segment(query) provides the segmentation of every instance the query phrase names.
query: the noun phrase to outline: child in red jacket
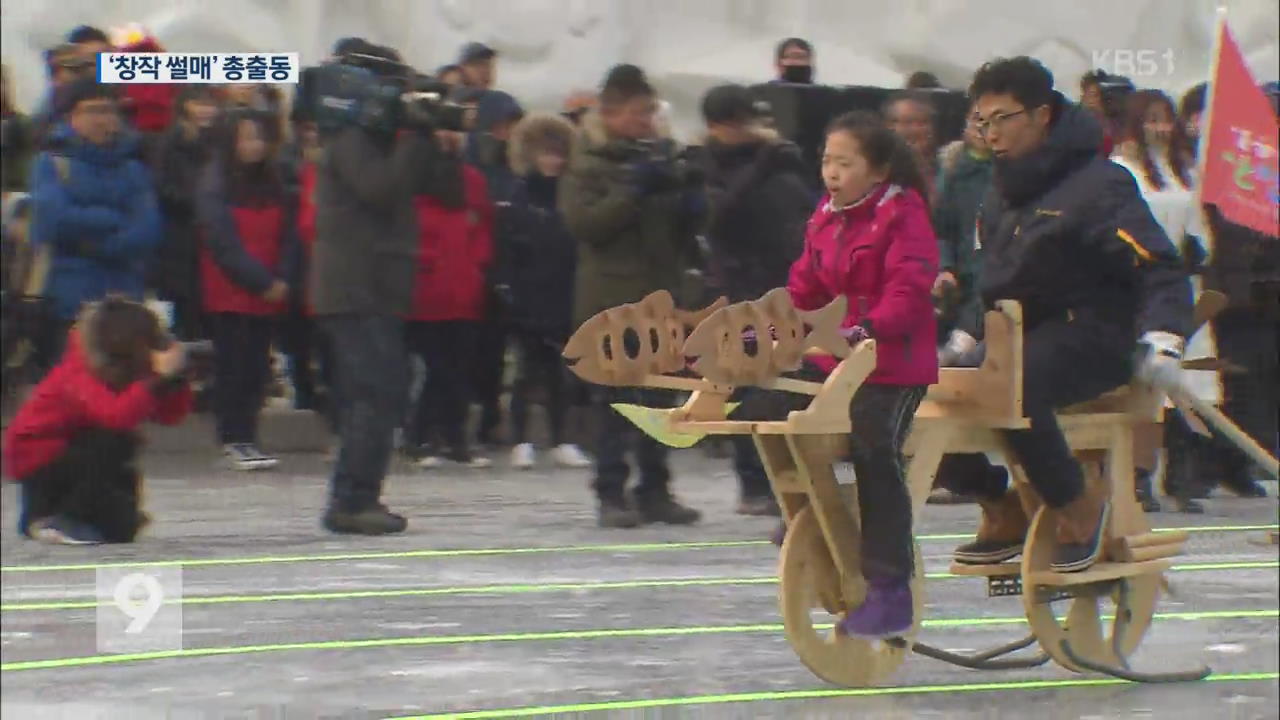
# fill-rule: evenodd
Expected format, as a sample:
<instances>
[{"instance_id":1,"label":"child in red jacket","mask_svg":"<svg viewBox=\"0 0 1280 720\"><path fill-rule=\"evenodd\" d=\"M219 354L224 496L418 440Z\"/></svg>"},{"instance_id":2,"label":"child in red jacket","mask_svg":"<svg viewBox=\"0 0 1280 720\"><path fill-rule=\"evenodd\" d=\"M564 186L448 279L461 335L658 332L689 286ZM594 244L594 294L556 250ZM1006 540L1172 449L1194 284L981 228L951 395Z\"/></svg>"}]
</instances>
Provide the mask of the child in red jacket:
<instances>
[{"instance_id":1,"label":"child in red jacket","mask_svg":"<svg viewBox=\"0 0 1280 720\"><path fill-rule=\"evenodd\" d=\"M203 306L210 318L215 355L214 405L218 436L229 464L236 470L260 470L275 467L278 461L258 450L257 442L258 419L270 373L270 351L276 323L286 310L291 284L296 283L298 256L297 202L283 183L277 157L280 124L269 112L239 109L229 114L220 146L201 177L196 196L197 221L202 243L201 258Z\"/></svg>"},{"instance_id":2,"label":"child in red jacket","mask_svg":"<svg viewBox=\"0 0 1280 720\"><path fill-rule=\"evenodd\" d=\"M929 386L937 381L936 324L930 292L938 271L939 256L926 202L927 186L910 149L872 114L852 113L839 117L829 126L821 169L828 195L808 223L803 254L792 266L787 287L798 309L817 310L842 294L849 302L842 333L853 343L875 338L878 366L853 397L850 409L853 431L850 440L860 502L862 538L862 568L869 587L864 604L850 612L840 624L840 631L864 637L892 637L908 631L912 625L912 598L908 583L912 573L912 511L901 452L915 411ZM829 372L835 358L824 358L817 363Z\"/></svg>"},{"instance_id":3,"label":"child in red jacket","mask_svg":"<svg viewBox=\"0 0 1280 720\"><path fill-rule=\"evenodd\" d=\"M420 250L412 311L406 322L406 344L410 352L421 358L427 369L426 381L414 404L406 430L406 447L418 457L418 464L424 468L437 467L446 461L473 468L490 467L489 459L472 454L464 437L469 400L468 359L474 355L477 327L485 308L485 272L493 257L493 209L482 172L461 162L458 151L461 139L441 131L437 137L444 150L423 193L414 197L419 222ZM431 436L438 435L442 446Z\"/></svg>"},{"instance_id":4,"label":"child in red jacket","mask_svg":"<svg viewBox=\"0 0 1280 720\"><path fill-rule=\"evenodd\" d=\"M140 478L135 464L140 441L136 430L147 419L170 425L179 423L191 409L191 393L183 375L185 360L183 348L163 331L156 316L140 303L111 298L87 307L71 331L66 350L59 364L36 386L5 433L4 456L7 473L21 483L19 532L41 541L69 544L95 544L103 542L131 542L146 520L140 509Z\"/></svg>"}]
</instances>

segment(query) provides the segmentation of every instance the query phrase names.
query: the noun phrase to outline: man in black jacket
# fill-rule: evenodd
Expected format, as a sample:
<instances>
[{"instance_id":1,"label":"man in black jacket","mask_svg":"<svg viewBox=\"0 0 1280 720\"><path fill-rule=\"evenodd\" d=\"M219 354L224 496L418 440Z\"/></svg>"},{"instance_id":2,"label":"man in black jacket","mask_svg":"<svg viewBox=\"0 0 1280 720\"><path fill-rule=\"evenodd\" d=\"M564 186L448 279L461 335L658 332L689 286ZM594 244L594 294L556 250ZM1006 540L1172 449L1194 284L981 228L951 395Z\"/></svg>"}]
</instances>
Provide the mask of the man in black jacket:
<instances>
[{"instance_id":1,"label":"man in black jacket","mask_svg":"<svg viewBox=\"0 0 1280 720\"><path fill-rule=\"evenodd\" d=\"M334 349L337 415L341 445L331 482L329 505L322 524L333 533L393 534L405 530L406 519L387 510L379 500L392 453L394 430L401 418L408 377L401 319L410 311L418 250L417 223L413 202L416 168L429 161L430 137L417 131L396 133L349 125L322 138L323 156L318 168L316 196L316 236L309 289L314 310ZM362 51L372 55L382 49L370 46Z\"/></svg>"},{"instance_id":2,"label":"man in black jacket","mask_svg":"<svg viewBox=\"0 0 1280 720\"><path fill-rule=\"evenodd\" d=\"M709 262L713 285L732 302L750 301L787 284L789 268L802 252L806 222L816 206L809 188L806 165L799 149L765 126L746 87L724 85L711 89L702 100L702 110L708 133L703 157L707 179ZM746 515L778 515L779 511L766 474L750 436L733 436L734 464L740 483L741 500L736 512Z\"/></svg>"},{"instance_id":3,"label":"man in black jacket","mask_svg":"<svg viewBox=\"0 0 1280 720\"><path fill-rule=\"evenodd\" d=\"M1135 371L1139 380L1166 390L1178 381L1182 349L1191 318L1191 287L1177 252L1150 213L1130 174L1098 154L1104 134L1096 119L1052 90L1052 74L1035 59L1021 57L991 61L976 72L970 91L976 121L994 154L995 180L978 218L977 245L983 249L981 296L988 309L999 299L1016 299L1023 307L1024 358L1023 409L1031 427L1007 432L1011 450L1055 518L1058 544L1050 569L1071 573L1089 568L1099 556L1110 508L1102 489L1086 488L1082 469L1074 459L1054 414L1055 409L1084 401L1129 382ZM1017 498L1002 487L963 488L981 499L984 519L976 540L957 549L956 560L971 563L999 562L1020 553L1027 525Z\"/></svg>"}]
</instances>

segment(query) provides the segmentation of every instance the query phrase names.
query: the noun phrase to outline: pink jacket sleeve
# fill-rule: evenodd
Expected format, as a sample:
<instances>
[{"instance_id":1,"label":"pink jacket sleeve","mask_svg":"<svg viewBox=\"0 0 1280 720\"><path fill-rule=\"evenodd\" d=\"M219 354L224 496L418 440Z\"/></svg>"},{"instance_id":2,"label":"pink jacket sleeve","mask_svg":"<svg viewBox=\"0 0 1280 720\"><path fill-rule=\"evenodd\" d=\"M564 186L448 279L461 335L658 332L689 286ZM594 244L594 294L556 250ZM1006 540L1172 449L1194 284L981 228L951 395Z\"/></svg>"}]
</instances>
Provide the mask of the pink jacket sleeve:
<instances>
[{"instance_id":1,"label":"pink jacket sleeve","mask_svg":"<svg viewBox=\"0 0 1280 720\"><path fill-rule=\"evenodd\" d=\"M813 266L812 244L807 238L802 254L792 265L789 272L787 289L796 308L802 310L813 310L823 307L834 298L821 281Z\"/></svg>"},{"instance_id":2,"label":"pink jacket sleeve","mask_svg":"<svg viewBox=\"0 0 1280 720\"><path fill-rule=\"evenodd\" d=\"M905 336L919 329L921 319L931 316L933 312L931 289L938 272L939 256L937 242L923 204L917 200L904 204L900 213L893 221L896 227L885 258L885 285L879 301L867 314L866 319L874 336Z\"/></svg>"}]
</instances>

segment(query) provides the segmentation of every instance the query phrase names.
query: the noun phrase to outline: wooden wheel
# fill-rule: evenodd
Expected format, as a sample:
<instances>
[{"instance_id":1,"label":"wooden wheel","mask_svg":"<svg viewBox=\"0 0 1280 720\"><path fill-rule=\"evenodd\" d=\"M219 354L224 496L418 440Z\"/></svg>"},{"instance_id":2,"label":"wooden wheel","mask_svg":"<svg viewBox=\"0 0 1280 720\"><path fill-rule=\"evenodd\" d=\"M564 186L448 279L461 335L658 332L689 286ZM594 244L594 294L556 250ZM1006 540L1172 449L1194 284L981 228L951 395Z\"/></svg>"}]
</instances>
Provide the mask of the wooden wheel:
<instances>
[{"instance_id":1,"label":"wooden wheel","mask_svg":"<svg viewBox=\"0 0 1280 720\"><path fill-rule=\"evenodd\" d=\"M1059 664L1075 672L1088 672L1070 659L1062 648L1062 641L1066 639L1077 657L1098 664L1122 668L1127 667L1127 659L1141 642L1153 619L1161 585L1162 574L1154 573L1124 577L1112 582L1062 586L1058 589L1044 586L1034 587L1025 581L1031 572L1047 571L1056 545L1055 523L1051 511L1045 506L1035 516L1030 528L1022 564L1024 583L1022 598L1028 621L1043 650ZM1040 593L1059 589L1071 591L1075 596L1050 603L1038 601ZM1060 617L1052 605L1069 603L1066 613Z\"/></svg>"},{"instance_id":2,"label":"wooden wheel","mask_svg":"<svg viewBox=\"0 0 1280 720\"><path fill-rule=\"evenodd\" d=\"M806 507L792 518L781 552L779 600L787 639L802 661L815 675L831 683L848 687L862 687L880 682L894 673L909 652L909 647L896 648L884 643L839 635L825 623L838 621L848 607L856 607L866 594L862 576L851 578L842 585L812 507ZM915 625L907 636L908 643L913 642L918 632L923 608L923 567L917 547L915 554L915 571L911 584ZM821 621L815 626L814 610L822 610Z\"/></svg>"}]
</instances>

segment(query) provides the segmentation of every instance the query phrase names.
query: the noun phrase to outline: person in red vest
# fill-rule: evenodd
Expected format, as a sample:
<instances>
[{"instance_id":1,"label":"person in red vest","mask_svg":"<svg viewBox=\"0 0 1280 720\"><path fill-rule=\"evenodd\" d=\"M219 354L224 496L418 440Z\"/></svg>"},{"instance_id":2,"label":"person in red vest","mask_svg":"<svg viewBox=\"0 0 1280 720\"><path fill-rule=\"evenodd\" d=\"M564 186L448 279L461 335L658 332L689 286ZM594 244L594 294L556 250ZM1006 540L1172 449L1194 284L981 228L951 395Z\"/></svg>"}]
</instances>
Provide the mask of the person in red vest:
<instances>
[{"instance_id":1,"label":"person in red vest","mask_svg":"<svg viewBox=\"0 0 1280 720\"><path fill-rule=\"evenodd\" d=\"M21 483L18 529L21 534L45 542L65 544L131 543L148 518L140 510L140 477L136 465L140 425L149 420L169 425L178 424L190 411L192 396L184 376L185 350L162 330L158 318L142 304L116 297L86 306L70 332L63 358L29 395L5 433L3 451L6 473Z\"/></svg>"},{"instance_id":2,"label":"person in red vest","mask_svg":"<svg viewBox=\"0 0 1280 720\"><path fill-rule=\"evenodd\" d=\"M436 467L447 461L476 469L490 466L489 459L471 454L464 433L469 402L468 359L473 356L478 322L483 318L486 295L485 271L493 259L493 209L482 172L461 161L461 135L441 130L435 134L443 152L433 166L425 187L414 198L419 225L420 250L412 309L406 325L406 344L411 353L422 359L427 369L426 380L409 417L405 445L423 468ZM438 435L443 444L436 444L431 435Z\"/></svg>"},{"instance_id":3,"label":"person in red vest","mask_svg":"<svg viewBox=\"0 0 1280 720\"><path fill-rule=\"evenodd\" d=\"M337 421L333 393L337 390L332 378L333 363L327 335L317 332L313 308L308 299L309 272L316 236L316 209L315 198L318 161L321 151L316 123L298 118L295 122L298 196L297 229L299 240L296 276L298 282L292 293L291 305L282 336L282 349L288 361L295 392L295 408L323 413L331 431L336 433ZM318 363L319 379L323 393L317 387L311 366L313 356ZM329 453L329 459L336 457L336 450Z\"/></svg>"},{"instance_id":4,"label":"person in red vest","mask_svg":"<svg viewBox=\"0 0 1280 720\"><path fill-rule=\"evenodd\" d=\"M197 190L197 221L201 239L201 273L204 310L210 316L215 355L215 412L218 436L229 464L236 470L259 470L275 467L279 461L258 450L257 433L258 418L270 372L270 349L276 321L285 312L298 261L297 202L282 181L278 160L279 124L274 115L256 109L231 112L211 162L202 174Z\"/></svg>"}]
</instances>

